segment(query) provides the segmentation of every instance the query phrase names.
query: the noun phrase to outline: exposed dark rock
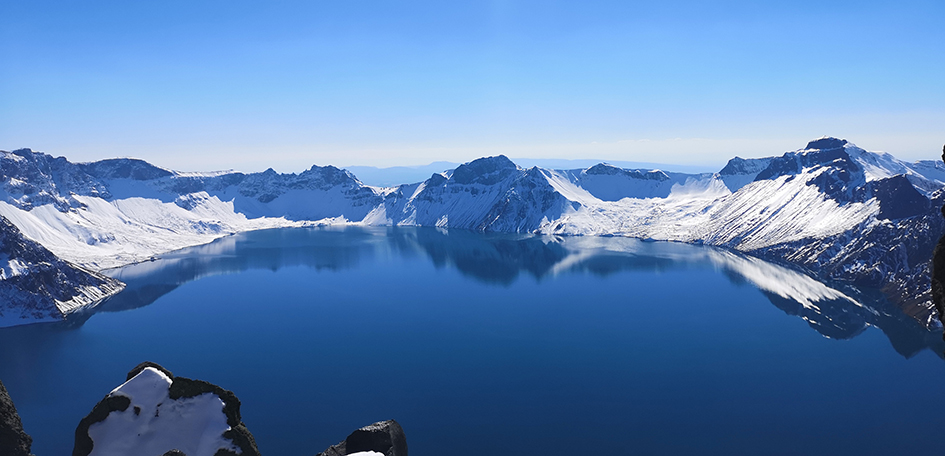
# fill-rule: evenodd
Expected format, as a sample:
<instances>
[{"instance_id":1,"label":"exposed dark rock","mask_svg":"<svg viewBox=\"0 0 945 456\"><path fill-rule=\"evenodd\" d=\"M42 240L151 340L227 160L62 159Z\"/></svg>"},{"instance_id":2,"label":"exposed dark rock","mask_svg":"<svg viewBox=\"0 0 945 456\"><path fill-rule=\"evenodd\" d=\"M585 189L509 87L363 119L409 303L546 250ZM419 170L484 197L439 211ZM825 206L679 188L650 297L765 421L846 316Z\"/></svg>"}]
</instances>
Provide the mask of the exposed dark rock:
<instances>
[{"instance_id":1,"label":"exposed dark rock","mask_svg":"<svg viewBox=\"0 0 945 456\"><path fill-rule=\"evenodd\" d=\"M91 425L105 420L112 411L123 411L127 409L131 403L130 399L124 396L106 396L106 397L94 406L90 414L81 420L76 430L75 435L76 438L73 451L73 456L86 456L90 454L93 448L93 442L88 433L89 429Z\"/></svg>"},{"instance_id":2,"label":"exposed dark rock","mask_svg":"<svg viewBox=\"0 0 945 456\"><path fill-rule=\"evenodd\" d=\"M945 236L942 235L934 249L933 255L931 279L932 301L938 313L940 321L945 325ZM942 160L945 161L945 146L943 146ZM941 209L941 213L945 218L945 204ZM943 333L943 339L945 339L945 333Z\"/></svg>"},{"instance_id":3,"label":"exposed dark rock","mask_svg":"<svg viewBox=\"0 0 945 456\"><path fill-rule=\"evenodd\" d=\"M773 158L767 158L745 159L736 156L728 161L725 167L723 167L718 173L723 176L745 174L756 174L763 170L769 165Z\"/></svg>"},{"instance_id":4,"label":"exposed dark rock","mask_svg":"<svg viewBox=\"0 0 945 456\"><path fill-rule=\"evenodd\" d=\"M585 172L586 174L591 175L616 175L625 174L625 170L621 168L611 165L605 163L601 163L588 168Z\"/></svg>"},{"instance_id":5,"label":"exposed dark rock","mask_svg":"<svg viewBox=\"0 0 945 456\"><path fill-rule=\"evenodd\" d=\"M102 179L112 179L117 178L139 180L151 180L174 175L171 172L153 165L143 160L127 158L118 158L114 159L107 159L91 163L85 163L77 165L89 175Z\"/></svg>"},{"instance_id":6,"label":"exposed dark rock","mask_svg":"<svg viewBox=\"0 0 945 456\"><path fill-rule=\"evenodd\" d=\"M940 191L932 196L932 204L925 212L915 216L877 223L864 222L860 227L837 235L816 239L809 239L779 244L748 252L753 255L775 261L784 261L800 267L823 279L853 284L862 287L879 289L906 314L928 327L937 325L938 313L929 303L932 297L928 286L934 242L945 233L945 221L935 208L945 202L945 191Z\"/></svg>"},{"instance_id":7,"label":"exposed dark rock","mask_svg":"<svg viewBox=\"0 0 945 456\"><path fill-rule=\"evenodd\" d=\"M234 393L208 382L175 376L168 370L154 362L143 362L131 370L126 379L131 379L149 367L159 370L172 379L167 395L173 400L198 396L207 393L213 393L224 402L223 412L227 419L227 424L231 428L222 435L232 441L235 446L239 448L241 456L259 456L259 452L252 434L241 420L240 409L240 402ZM87 432L92 424L105 420L112 411L126 411L132 401L126 396L110 394L97 404L89 415L82 420L76 430L76 438L73 456L87 456L92 451L94 443ZM217 451L216 456L225 456L238 454L222 449ZM184 455L180 450L172 450L164 455Z\"/></svg>"},{"instance_id":8,"label":"exposed dark rock","mask_svg":"<svg viewBox=\"0 0 945 456\"><path fill-rule=\"evenodd\" d=\"M379 452L388 456L407 456L407 445L405 436L402 428L394 419L382 422L376 423L354 431L346 440L346 448L351 453L366 451L372 451Z\"/></svg>"},{"instance_id":9,"label":"exposed dark rock","mask_svg":"<svg viewBox=\"0 0 945 456\"><path fill-rule=\"evenodd\" d=\"M893 220L910 217L924 213L930 208L930 200L920 193L916 189L903 174L871 182L872 195L879 200L880 210L878 217L882 219Z\"/></svg>"},{"instance_id":10,"label":"exposed dark rock","mask_svg":"<svg viewBox=\"0 0 945 456\"><path fill-rule=\"evenodd\" d=\"M208 382L180 377L173 377L173 381L170 387L169 395L172 400L193 397L206 393L212 393L218 396L224 403L223 411L227 418L227 423L231 429L224 433L224 437L232 440L234 444L242 450L241 455L246 456L258 456L259 452L252 434L241 420L240 407L241 403L234 393Z\"/></svg>"},{"instance_id":11,"label":"exposed dark rock","mask_svg":"<svg viewBox=\"0 0 945 456\"><path fill-rule=\"evenodd\" d=\"M0 277L0 315L14 321L60 320L65 317L64 307L69 313L85 307L92 307L101 300L121 290L124 286L121 282L98 273L87 270L62 260L38 243L26 238L17 227L0 215L0 269L16 262L18 272L6 278Z\"/></svg>"},{"instance_id":12,"label":"exposed dark rock","mask_svg":"<svg viewBox=\"0 0 945 456\"><path fill-rule=\"evenodd\" d=\"M32 439L28 434L24 432L20 418L9 394L1 380L0 383L0 455L7 456L29 456L30 454Z\"/></svg>"},{"instance_id":13,"label":"exposed dark rock","mask_svg":"<svg viewBox=\"0 0 945 456\"><path fill-rule=\"evenodd\" d=\"M841 148L847 144L847 140L830 137L824 137L809 142L805 149L820 149L818 150L836 149Z\"/></svg>"},{"instance_id":14,"label":"exposed dark rock","mask_svg":"<svg viewBox=\"0 0 945 456\"><path fill-rule=\"evenodd\" d=\"M605 163L600 163L584 171L585 175L619 175L634 179L663 181L668 180L669 176L665 173L659 170L624 169Z\"/></svg>"},{"instance_id":15,"label":"exposed dark rock","mask_svg":"<svg viewBox=\"0 0 945 456\"><path fill-rule=\"evenodd\" d=\"M503 155L477 159L456 168L452 174L451 181L460 184L466 185L475 183L482 185L493 185L509 177L516 171L517 167L512 161Z\"/></svg>"},{"instance_id":16,"label":"exposed dark rock","mask_svg":"<svg viewBox=\"0 0 945 456\"><path fill-rule=\"evenodd\" d=\"M816 148L797 152L790 152L771 160L767 167L756 175L756 181L777 179L782 176L792 176L803 173L805 169L811 168L818 169L825 169L807 183L817 186L822 192L835 199L839 198L843 193L853 188L863 180L863 170L853 159L843 147L838 148L820 149ZM819 142L827 139L812 142L811 144Z\"/></svg>"},{"instance_id":17,"label":"exposed dark rock","mask_svg":"<svg viewBox=\"0 0 945 456\"><path fill-rule=\"evenodd\" d=\"M389 456L407 456L407 446L405 434L401 426L394 420L388 420L369 425L359 429L350 434L344 441L330 447L316 456L344 456L358 452L373 451Z\"/></svg>"},{"instance_id":18,"label":"exposed dark rock","mask_svg":"<svg viewBox=\"0 0 945 456\"><path fill-rule=\"evenodd\" d=\"M931 284L932 296L932 300L941 321L945 324L945 235L938 242L934 249L932 265ZM945 333L943 333L943 339L945 339Z\"/></svg>"}]
</instances>

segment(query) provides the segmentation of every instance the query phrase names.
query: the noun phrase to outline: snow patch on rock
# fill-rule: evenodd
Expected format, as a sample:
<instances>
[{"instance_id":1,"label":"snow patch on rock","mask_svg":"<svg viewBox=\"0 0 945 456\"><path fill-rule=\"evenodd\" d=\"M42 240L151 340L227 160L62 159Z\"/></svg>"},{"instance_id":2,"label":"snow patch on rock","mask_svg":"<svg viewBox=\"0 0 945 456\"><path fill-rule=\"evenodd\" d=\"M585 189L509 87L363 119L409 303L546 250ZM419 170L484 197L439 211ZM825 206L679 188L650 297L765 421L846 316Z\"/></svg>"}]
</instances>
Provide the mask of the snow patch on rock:
<instances>
[{"instance_id":1,"label":"snow patch on rock","mask_svg":"<svg viewBox=\"0 0 945 456\"><path fill-rule=\"evenodd\" d=\"M88 432L94 444L90 456L161 455L176 448L189 456L213 456L221 449L239 453L239 449L229 440L223 437L223 433L230 429L223 411L224 402L212 392L189 398L171 399L168 392L173 380L158 369L148 367L111 392L109 396L120 396L130 400L130 404L124 411L112 411L105 420L91 425Z\"/></svg>"}]
</instances>

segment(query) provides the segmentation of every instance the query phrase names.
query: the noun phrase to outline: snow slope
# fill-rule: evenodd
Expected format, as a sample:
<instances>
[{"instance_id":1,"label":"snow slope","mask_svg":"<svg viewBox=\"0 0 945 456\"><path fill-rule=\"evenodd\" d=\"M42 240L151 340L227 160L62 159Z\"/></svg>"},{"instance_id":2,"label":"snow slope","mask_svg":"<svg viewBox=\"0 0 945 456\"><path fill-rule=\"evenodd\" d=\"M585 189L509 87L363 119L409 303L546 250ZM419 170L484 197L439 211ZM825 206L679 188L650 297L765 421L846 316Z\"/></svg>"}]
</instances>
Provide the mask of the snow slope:
<instances>
[{"instance_id":1,"label":"snow slope","mask_svg":"<svg viewBox=\"0 0 945 456\"><path fill-rule=\"evenodd\" d=\"M146 260L155 255L188 246L206 243L222 236L248 230L303 225L324 219L361 220L382 200L378 190L364 186L348 173L333 167L314 167L299 174L278 174L270 169L262 173L246 174L233 172L183 173L161 169L140 160L114 159L82 164L72 164L62 157L55 158L23 148L13 152L0 152L0 178L8 183L0 194L0 214L8 218L30 238L39 242L57 255L92 269L103 269Z\"/></svg>"}]
</instances>

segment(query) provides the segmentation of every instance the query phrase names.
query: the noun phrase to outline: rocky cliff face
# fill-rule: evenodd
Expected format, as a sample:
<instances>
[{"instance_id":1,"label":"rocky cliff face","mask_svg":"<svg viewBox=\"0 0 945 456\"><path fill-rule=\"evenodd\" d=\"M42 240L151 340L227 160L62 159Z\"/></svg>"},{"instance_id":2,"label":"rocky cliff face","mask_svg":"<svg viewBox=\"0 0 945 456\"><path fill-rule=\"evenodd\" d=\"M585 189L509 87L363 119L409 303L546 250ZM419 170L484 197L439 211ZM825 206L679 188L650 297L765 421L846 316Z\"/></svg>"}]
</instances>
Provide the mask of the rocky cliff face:
<instances>
[{"instance_id":1,"label":"rocky cliff face","mask_svg":"<svg viewBox=\"0 0 945 456\"><path fill-rule=\"evenodd\" d=\"M80 268L60 259L39 244L24 237L16 227L0 215L0 327L39 321L54 321L63 319L68 314L92 307L123 288L123 284L118 281L97 273Z\"/></svg>"},{"instance_id":2,"label":"rocky cliff face","mask_svg":"<svg viewBox=\"0 0 945 456\"><path fill-rule=\"evenodd\" d=\"M32 438L24 432L20 418L9 394L1 381L0 384L0 454L7 456L31 456L30 452L32 443Z\"/></svg>"},{"instance_id":3,"label":"rocky cliff face","mask_svg":"<svg viewBox=\"0 0 945 456\"><path fill-rule=\"evenodd\" d=\"M907 314L915 318L927 326L938 326L937 312L931 304L930 272L932 255L936 240L945 234L945 223L938 209L945 200L945 192L940 190L921 213L893 219L883 219L864 222L857 227L837 235L779 244L749 252L755 255L800 266L820 277L867 287L880 289Z\"/></svg>"}]
</instances>

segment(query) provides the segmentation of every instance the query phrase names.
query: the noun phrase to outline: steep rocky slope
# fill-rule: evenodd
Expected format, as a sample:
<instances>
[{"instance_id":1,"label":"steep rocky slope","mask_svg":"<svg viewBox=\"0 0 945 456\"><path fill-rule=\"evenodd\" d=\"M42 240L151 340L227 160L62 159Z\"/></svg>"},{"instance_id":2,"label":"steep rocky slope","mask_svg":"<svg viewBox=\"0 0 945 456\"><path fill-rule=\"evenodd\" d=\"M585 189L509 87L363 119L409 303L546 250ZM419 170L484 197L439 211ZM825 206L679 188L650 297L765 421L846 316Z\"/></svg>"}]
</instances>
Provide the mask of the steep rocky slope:
<instances>
[{"instance_id":1,"label":"steep rocky slope","mask_svg":"<svg viewBox=\"0 0 945 456\"><path fill-rule=\"evenodd\" d=\"M94 306L124 288L122 283L98 273L83 269L60 259L39 244L24 237L17 228L6 219L0 215L0 327L42 321L57 321L74 312Z\"/></svg>"}]
</instances>

